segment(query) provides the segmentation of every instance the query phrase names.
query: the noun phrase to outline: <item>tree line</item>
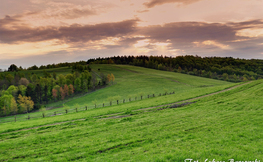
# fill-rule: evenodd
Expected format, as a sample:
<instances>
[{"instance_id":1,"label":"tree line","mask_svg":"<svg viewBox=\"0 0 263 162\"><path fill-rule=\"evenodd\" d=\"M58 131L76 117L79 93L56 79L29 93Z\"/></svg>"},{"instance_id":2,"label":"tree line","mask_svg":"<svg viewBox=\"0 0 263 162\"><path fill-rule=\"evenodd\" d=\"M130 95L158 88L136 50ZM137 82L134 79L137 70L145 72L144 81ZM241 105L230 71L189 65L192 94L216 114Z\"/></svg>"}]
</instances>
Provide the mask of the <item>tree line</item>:
<instances>
[{"instance_id":1,"label":"tree line","mask_svg":"<svg viewBox=\"0 0 263 162\"><path fill-rule=\"evenodd\" d=\"M61 74L57 75L55 72L49 73L43 69L43 77L37 75L33 73L23 73L15 72L14 74L10 73L0 73L0 115L3 116L13 114L29 112L35 109L39 109L42 105L61 100L71 97L75 94L84 93L89 91L87 90L95 89L101 86L107 85L110 81L114 81L114 75L110 74L106 75L103 73L98 74L98 76L88 70L91 69L85 65L73 65L71 73L65 75Z\"/></svg>"},{"instance_id":2,"label":"tree line","mask_svg":"<svg viewBox=\"0 0 263 162\"><path fill-rule=\"evenodd\" d=\"M10 66L7 70L7 71L12 72L16 71L16 72L24 70L40 70L56 68L67 67L83 68L87 67L88 69L89 67L86 66L86 61L81 61L77 62L73 62L69 63L69 62L54 64L42 65L38 67L39 66L34 65L30 67L26 68L22 68L20 65L19 67L14 64L10 65ZM0 72L4 70L0 69Z\"/></svg>"},{"instance_id":3,"label":"tree line","mask_svg":"<svg viewBox=\"0 0 263 162\"><path fill-rule=\"evenodd\" d=\"M172 57L160 56L118 56L103 58L90 59L86 62L89 64L95 63L96 64L125 64L143 67L161 70L168 71L172 71L187 74L210 78L224 80L234 82L238 82L250 80L259 79L263 77L263 60L255 59L250 60L228 57L206 57L192 56L185 56Z\"/></svg>"}]
</instances>

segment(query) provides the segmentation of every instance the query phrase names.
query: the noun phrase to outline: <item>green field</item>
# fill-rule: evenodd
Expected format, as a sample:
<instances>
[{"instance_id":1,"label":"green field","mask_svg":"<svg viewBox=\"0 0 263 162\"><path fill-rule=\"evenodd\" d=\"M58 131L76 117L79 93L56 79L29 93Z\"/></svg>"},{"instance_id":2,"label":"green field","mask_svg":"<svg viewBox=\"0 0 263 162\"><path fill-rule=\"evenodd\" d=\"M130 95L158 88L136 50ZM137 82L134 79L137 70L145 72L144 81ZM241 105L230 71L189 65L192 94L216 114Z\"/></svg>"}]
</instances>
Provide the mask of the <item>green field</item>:
<instances>
[{"instance_id":1,"label":"green field","mask_svg":"<svg viewBox=\"0 0 263 162\"><path fill-rule=\"evenodd\" d=\"M178 161L182 162L188 158L200 161L205 161L205 159L220 161L228 161L228 159L235 159L235 161L248 161L263 160L263 110L262 106L263 86L263 79L239 85L225 82L170 72L166 72L130 66L102 65L92 65L94 70L100 68L102 72L113 73L116 78L116 84L89 94L83 97L69 102L69 105L90 103L96 97L100 101L109 96L118 95L124 97L130 93L135 95L142 91L150 93L158 93L164 89L174 90L176 94L154 97L113 106L94 109L52 117L35 119L25 121L4 123L0 124L0 161ZM193 103L177 108L170 108L164 104L177 102L178 101ZM220 92L216 94L205 96L204 95L218 91ZM204 96L188 101L185 100L199 96ZM220 91L233 86L234 87L225 91ZM164 105L160 107L153 106Z\"/></svg>"},{"instance_id":2,"label":"green field","mask_svg":"<svg viewBox=\"0 0 263 162\"><path fill-rule=\"evenodd\" d=\"M234 85L233 83L199 77L177 73L164 71L155 70L144 68L132 66L122 65L110 65L96 64L92 64L91 67L94 72L98 74L101 72L108 74L113 73L115 77L115 84L111 86L101 90L99 90L91 94L66 103L67 105L72 106L77 103L91 105L93 100L97 100L99 104L105 102L103 103L109 102L108 99L109 97L120 96L121 99L128 98L128 96L134 97L139 95L140 91L145 94L143 95L164 93L166 89L169 92L175 91L178 94L191 90L195 88L202 88L208 86L230 85ZM62 103L56 103L54 104L47 105L48 107L56 105L57 106L62 106ZM100 69L100 71L97 70Z\"/></svg>"},{"instance_id":3,"label":"green field","mask_svg":"<svg viewBox=\"0 0 263 162\"><path fill-rule=\"evenodd\" d=\"M98 74L102 72L106 74L114 73L115 79L114 84L107 87L88 94L80 97L75 97L68 100L61 101L45 105L49 108L54 107L60 107L64 104L69 105L73 110L78 103L83 110L86 105L90 108L94 108L93 100L97 100L98 105L102 106L102 104L109 105L109 98L113 97L114 98L118 97L121 103L125 99L126 103L131 96L131 100L135 100L135 98L140 99L140 94L142 91L144 97L142 97L147 99L148 95L153 95L158 96L161 92L162 96L165 92L175 92L175 95L170 96L170 98L156 103L148 103L146 100L145 104L140 105L140 107L155 106L159 104L164 104L174 102L188 98L191 98L209 93L215 92L234 85L233 83L217 80L199 77L177 73L150 69L132 66L122 65L115 65L91 64L92 71ZM53 115L55 110L58 113L66 113L62 107L47 111L47 115ZM14 121L14 116L2 118L1 117L0 122ZM25 120L28 116L26 113L21 115L17 115L17 121ZM41 117L41 112L36 112L34 113L30 113L30 118ZM62 69L67 70L66 68L60 68L60 73ZM114 99L113 104L116 104L116 99Z\"/></svg>"}]
</instances>

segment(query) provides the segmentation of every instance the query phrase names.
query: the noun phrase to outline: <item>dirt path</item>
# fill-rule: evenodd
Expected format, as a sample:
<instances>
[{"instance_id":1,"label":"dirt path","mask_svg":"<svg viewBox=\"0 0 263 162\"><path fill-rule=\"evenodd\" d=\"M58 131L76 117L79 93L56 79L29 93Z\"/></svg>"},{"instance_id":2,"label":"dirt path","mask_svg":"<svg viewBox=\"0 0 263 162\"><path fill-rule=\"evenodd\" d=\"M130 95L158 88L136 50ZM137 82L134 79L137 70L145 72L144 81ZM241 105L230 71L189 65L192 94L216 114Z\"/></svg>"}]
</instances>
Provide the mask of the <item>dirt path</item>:
<instances>
[{"instance_id":1,"label":"dirt path","mask_svg":"<svg viewBox=\"0 0 263 162\"><path fill-rule=\"evenodd\" d=\"M251 82L246 82L246 83L234 86L220 91L216 92L201 96L189 99L176 102L168 104L161 105L152 107L145 108L134 110L133 111L133 112L145 110L147 111L153 109L162 107L169 106L176 104L180 104L186 102L188 102L203 98L214 95L228 91L229 91L236 88L247 84ZM78 120L74 120L61 122L45 125L29 128L13 131L2 133L1 134L13 133L16 132L28 130L35 129L43 127L52 126L66 123L70 122L79 121L87 120L85 119L76 119ZM130 116L131 115L119 115L124 113L122 112L119 113L109 114L101 116L97 116L93 118L102 119L107 119L122 118Z\"/></svg>"}]
</instances>

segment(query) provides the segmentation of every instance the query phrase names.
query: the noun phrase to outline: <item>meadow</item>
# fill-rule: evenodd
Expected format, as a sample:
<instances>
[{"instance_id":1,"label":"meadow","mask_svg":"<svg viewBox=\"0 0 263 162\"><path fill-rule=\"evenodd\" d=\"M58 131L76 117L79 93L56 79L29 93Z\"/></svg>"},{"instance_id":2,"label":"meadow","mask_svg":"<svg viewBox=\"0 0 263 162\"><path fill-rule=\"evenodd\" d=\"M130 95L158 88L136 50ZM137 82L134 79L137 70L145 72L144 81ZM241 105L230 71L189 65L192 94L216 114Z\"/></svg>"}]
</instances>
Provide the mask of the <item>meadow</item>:
<instances>
[{"instance_id":1,"label":"meadow","mask_svg":"<svg viewBox=\"0 0 263 162\"><path fill-rule=\"evenodd\" d=\"M262 112L263 79L240 84L236 84L181 74L170 72L159 71L129 66L103 65L92 65L96 69L100 68L100 71L111 71L116 77L116 84L89 94L85 96L87 100L97 93L109 93L120 84L123 89L115 89L125 97L126 90L130 89L129 84L136 86L135 82L129 81L133 78L145 85L145 93L154 91L148 84L161 87L155 91L169 88L167 84L171 86L170 90L175 90L175 94L158 96L107 107L94 108L83 111L45 118L32 119L16 122L0 123L0 161L157 161L178 161L182 162L186 159L192 159L202 161L206 159L220 161L228 161L228 159L235 159L235 161L248 161L263 160L263 133ZM177 102L181 103L190 102L184 106L176 108L171 108L165 104ZM191 100L191 102L187 100L199 96L203 97ZM211 95L204 95L219 91L219 93ZM85 100L80 98L79 102L84 104ZM139 81L139 76L143 78ZM142 91L143 87L137 91ZM219 90L228 89L225 91Z\"/></svg>"},{"instance_id":2,"label":"meadow","mask_svg":"<svg viewBox=\"0 0 263 162\"><path fill-rule=\"evenodd\" d=\"M263 94L263 87L262 80L261 80L242 85L229 91L199 99L195 103L175 109L167 107L135 111L136 102L132 102L107 108L92 109L87 111L47 118L21 122L15 124L11 123L1 124L0 161L10 160L15 161L70 161L74 160L81 161L183 161L188 158L203 161L206 159L227 161L228 159L243 160L261 160L263 151L262 146L263 142L262 105L261 99ZM148 100L157 100L158 97L137 102L144 102ZM158 99L169 97L170 96L162 96ZM122 114L115 115L113 114L118 112ZM109 118L107 114L114 115Z\"/></svg>"},{"instance_id":3,"label":"meadow","mask_svg":"<svg viewBox=\"0 0 263 162\"><path fill-rule=\"evenodd\" d=\"M138 96L139 98L139 93L142 93L143 95L154 94L165 93L165 91L170 92L175 92L178 94L196 88L200 88L212 86L229 85L234 85L233 83L217 80L199 77L177 73L164 71L154 70L140 67L124 65L115 65L95 64L91 64L92 71L97 74L101 73L110 74L110 73L114 74L115 78L114 84L106 88L97 91L85 96L66 102L66 104L73 107L76 103L81 104L92 104L92 101L97 100L98 103L104 103L109 102L109 98L117 96L122 99ZM61 103L50 104L46 107L55 106L62 106L62 101Z\"/></svg>"},{"instance_id":4,"label":"meadow","mask_svg":"<svg viewBox=\"0 0 263 162\"><path fill-rule=\"evenodd\" d=\"M155 96L166 93L175 92L175 95L173 95L168 99L154 104L155 105L175 102L181 99L181 100L198 96L217 91L236 85L232 83L223 81L188 75L183 74L179 73L156 70L133 66L121 65L90 64L92 70L96 75L101 73L108 74L113 73L115 77L115 80L113 84L111 83L105 88L100 89L83 95L74 97L67 100L60 101L52 103L46 105L47 109L51 109L46 112L46 116L53 115L55 111L60 114L65 113L64 109L62 108L63 104L70 107L71 111L75 112L73 109L78 106L80 110L84 110L86 106L89 108L95 108L94 102L96 99L97 105L102 106L102 104L109 105L111 99L113 104L116 104L116 100L119 99L121 104L124 98L126 103L131 97L131 100L140 99L140 95L142 95L144 99L151 95L155 94ZM14 121L14 116L9 116L11 117L0 118L0 123L3 122ZM16 116L18 121L25 120L28 116L28 114L21 114ZM40 112L29 113L31 118L38 118L42 116ZM147 103L140 106L144 107L148 105L153 107L152 103ZM61 70L67 71L67 68L59 68L56 70L62 72ZM57 106L59 108L52 109ZM40 74L40 71L36 72ZM51 71L53 69L48 69Z\"/></svg>"}]
</instances>

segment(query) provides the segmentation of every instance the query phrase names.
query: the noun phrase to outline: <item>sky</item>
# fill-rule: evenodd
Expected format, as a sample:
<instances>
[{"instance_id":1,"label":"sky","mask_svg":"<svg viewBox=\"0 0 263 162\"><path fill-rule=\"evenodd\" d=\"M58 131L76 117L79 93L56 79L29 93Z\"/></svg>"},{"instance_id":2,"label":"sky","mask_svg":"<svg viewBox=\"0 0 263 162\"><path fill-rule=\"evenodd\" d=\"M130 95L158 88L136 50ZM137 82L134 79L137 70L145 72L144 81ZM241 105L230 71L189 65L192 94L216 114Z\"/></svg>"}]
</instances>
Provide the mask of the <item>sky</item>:
<instances>
[{"instance_id":1,"label":"sky","mask_svg":"<svg viewBox=\"0 0 263 162\"><path fill-rule=\"evenodd\" d=\"M95 0L0 0L0 69L7 69L11 64L15 64L24 68L36 65L37 66L63 62L73 62L92 58L128 55L159 55L174 57L184 55L196 55L204 57L214 57L212 56L252 59L263 59L263 0Z\"/></svg>"}]
</instances>

